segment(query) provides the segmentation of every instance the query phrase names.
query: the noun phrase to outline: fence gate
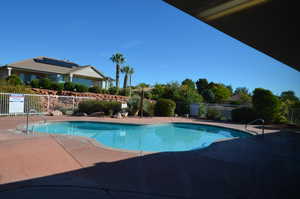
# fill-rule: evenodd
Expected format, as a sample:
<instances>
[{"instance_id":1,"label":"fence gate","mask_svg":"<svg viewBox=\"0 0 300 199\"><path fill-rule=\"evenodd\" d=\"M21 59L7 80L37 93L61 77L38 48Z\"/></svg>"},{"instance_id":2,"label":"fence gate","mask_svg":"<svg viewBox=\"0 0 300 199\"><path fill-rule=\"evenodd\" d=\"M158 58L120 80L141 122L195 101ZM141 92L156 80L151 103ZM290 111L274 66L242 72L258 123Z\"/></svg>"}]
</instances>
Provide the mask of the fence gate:
<instances>
[{"instance_id":1,"label":"fence gate","mask_svg":"<svg viewBox=\"0 0 300 199\"><path fill-rule=\"evenodd\" d=\"M4 93L0 93L0 115L19 115L26 114L31 110L29 109L34 109L39 113L45 113L48 111L49 105L49 96L47 95L24 94L22 94Z\"/></svg>"},{"instance_id":2,"label":"fence gate","mask_svg":"<svg viewBox=\"0 0 300 199\"><path fill-rule=\"evenodd\" d=\"M64 113L67 111L74 111L78 106L79 102L89 99L97 99L93 97L86 97L66 96L48 95L26 94L1 93L0 93L0 116L15 115L23 115L28 113L33 114L44 114L53 111L58 110ZM37 111L33 113L30 113L31 108Z\"/></svg>"}]
</instances>

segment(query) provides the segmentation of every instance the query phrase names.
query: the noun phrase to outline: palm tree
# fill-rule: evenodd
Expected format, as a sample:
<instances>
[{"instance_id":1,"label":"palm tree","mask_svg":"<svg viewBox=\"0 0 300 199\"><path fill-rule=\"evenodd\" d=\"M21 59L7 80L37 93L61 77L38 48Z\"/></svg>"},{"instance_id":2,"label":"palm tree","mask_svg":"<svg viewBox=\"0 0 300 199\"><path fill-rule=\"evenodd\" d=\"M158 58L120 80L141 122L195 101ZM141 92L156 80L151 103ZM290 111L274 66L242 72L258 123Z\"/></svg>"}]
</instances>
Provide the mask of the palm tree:
<instances>
[{"instance_id":1,"label":"palm tree","mask_svg":"<svg viewBox=\"0 0 300 199\"><path fill-rule=\"evenodd\" d=\"M119 89L119 81L120 69L120 65L124 63L125 62L125 58L121 53L117 53L113 55L112 56L110 59L113 63L116 63L116 88Z\"/></svg>"},{"instance_id":2,"label":"palm tree","mask_svg":"<svg viewBox=\"0 0 300 199\"><path fill-rule=\"evenodd\" d=\"M131 67L129 66L123 66L125 67L121 68L121 72L124 73L125 73L124 81L123 88L126 89L127 87L128 79L128 75L131 69Z\"/></svg>"},{"instance_id":3,"label":"palm tree","mask_svg":"<svg viewBox=\"0 0 300 199\"><path fill-rule=\"evenodd\" d=\"M130 87L132 86L132 75L133 75L135 71L134 72L134 68L131 67L128 73L129 77Z\"/></svg>"}]
</instances>

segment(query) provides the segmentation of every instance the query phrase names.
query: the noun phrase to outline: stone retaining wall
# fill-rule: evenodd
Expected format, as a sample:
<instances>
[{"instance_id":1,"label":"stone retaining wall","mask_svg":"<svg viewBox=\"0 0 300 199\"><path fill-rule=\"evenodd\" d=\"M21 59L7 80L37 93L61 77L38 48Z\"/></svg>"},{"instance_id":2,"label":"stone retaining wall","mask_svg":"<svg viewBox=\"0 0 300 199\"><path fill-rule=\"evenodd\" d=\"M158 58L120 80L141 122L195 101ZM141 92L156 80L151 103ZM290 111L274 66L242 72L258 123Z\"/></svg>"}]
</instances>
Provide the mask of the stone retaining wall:
<instances>
[{"instance_id":1,"label":"stone retaining wall","mask_svg":"<svg viewBox=\"0 0 300 199\"><path fill-rule=\"evenodd\" d=\"M129 98L130 97L115 95L105 94L101 94L86 92L83 93L70 91L61 91L58 95L58 91L50 90L46 89L42 89L32 88L32 90L35 94L46 95L51 95L58 96L58 98L61 96L65 96L84 97L89 97L94 98L99 100L110 101L127 102Z\"/></svg>"}]
</instances>

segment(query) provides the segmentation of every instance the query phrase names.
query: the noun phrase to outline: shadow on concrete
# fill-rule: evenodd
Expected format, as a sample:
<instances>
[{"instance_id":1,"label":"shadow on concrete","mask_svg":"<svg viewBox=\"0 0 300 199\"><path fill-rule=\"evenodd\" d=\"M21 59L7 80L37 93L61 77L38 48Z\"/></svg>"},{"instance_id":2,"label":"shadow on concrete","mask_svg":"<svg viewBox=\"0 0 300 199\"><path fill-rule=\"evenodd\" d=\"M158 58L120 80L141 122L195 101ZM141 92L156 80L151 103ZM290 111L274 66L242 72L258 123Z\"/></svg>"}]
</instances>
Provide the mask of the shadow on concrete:
<instances>
[{"instance_id":1,"label":"shadow on concrete","mask_svg":"<svg viewBox=\"0 0 300 199\"><path fill-rule=\"evenodd\" d=\"M172 152L152 154L110 163L98 163L94 166L60 174L7 184L0 185L0 198L64 198L137 198L141 199L160 198L223 198L258 198L300 198L300 134L289 132L279 132L262 136L256 136L216 143L204 149L185 152Z\"/></svg>"}]
</instances>

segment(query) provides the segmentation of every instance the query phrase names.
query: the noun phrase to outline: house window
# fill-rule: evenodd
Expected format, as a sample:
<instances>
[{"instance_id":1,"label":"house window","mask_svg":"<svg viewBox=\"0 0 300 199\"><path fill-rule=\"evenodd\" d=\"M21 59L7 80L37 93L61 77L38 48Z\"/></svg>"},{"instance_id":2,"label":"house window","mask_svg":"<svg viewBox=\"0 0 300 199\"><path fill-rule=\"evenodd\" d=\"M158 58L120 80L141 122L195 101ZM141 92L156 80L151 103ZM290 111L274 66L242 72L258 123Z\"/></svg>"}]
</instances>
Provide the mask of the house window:
<instances>
[{"instance_id":1,"label":"house window","mask_svg":"<svg viewBox=\"0 0 300 199\"><path fill-rule=\"evenodd\" d=\"M49 79L51 79L53 81L60 83L64 83L65 81L64 76L59 74L52 74L54 75L49 75Z\"/></svg>"},{"instance_id":2,"label":"house window","mask_svg":"<svg viewBox=\"0 0 300 199\"><path fill-rule=\"evenodd\" d=\"M24 73L20 73L19 76L23 83L25 83L25 74Z\"/></svg>"},{"instance_id":3,"label":"house window","mask_svg":"<svg viewBox=\"0 0 300 199\"><path fill-rule=\"evenodd\" d=\"M34 75L29 74L25 73L20 73L19 76L23 83L28 84L30 84L31 80L35 79L36 76Z\"/></svg>"},{"instance_id":4,"label":"house window","mask_svg":"<svg viewBox=\"0 0 300 199\"><path fill-rule=\"evenodd\" d=\"M92 80L86 79L75 77L73 77L73 81L72 82L85 85L89 87L92 87L94 84Z\"/></svg>"}]
</instances>

